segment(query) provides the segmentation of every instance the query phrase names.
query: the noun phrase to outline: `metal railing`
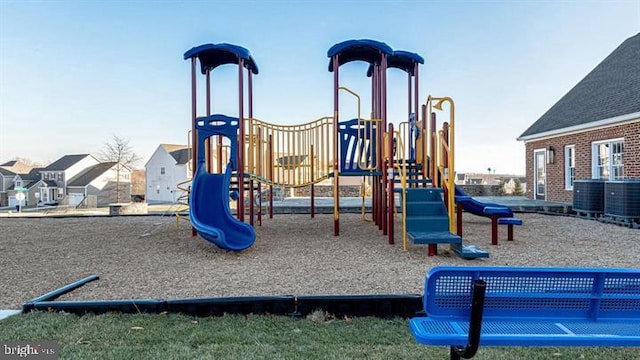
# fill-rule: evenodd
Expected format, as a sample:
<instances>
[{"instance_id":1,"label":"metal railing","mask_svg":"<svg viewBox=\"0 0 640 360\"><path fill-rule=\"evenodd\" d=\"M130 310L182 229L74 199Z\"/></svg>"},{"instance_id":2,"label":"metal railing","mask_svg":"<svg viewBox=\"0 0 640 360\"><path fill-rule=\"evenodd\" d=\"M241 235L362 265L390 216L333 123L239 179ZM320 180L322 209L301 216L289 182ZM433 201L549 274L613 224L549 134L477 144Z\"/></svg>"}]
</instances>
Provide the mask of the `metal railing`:
<instances>
[{"instance_id":1,"label":"metal railing","mask_svg":"<svg viewBox=\"0 0 640 360\"><path fill-rule=\"evenodd\" d=\"M323 117L310 122L294 125L278 125L269 123L253 118L244 119L246 123L246 128L248 132L245 136L245 172L249 174L249 178L270 185L289 187L301 187L317 183L329 178L333 170L332 166L334 160L333 137L333 117Z\"/></svg>"}]
</instances>

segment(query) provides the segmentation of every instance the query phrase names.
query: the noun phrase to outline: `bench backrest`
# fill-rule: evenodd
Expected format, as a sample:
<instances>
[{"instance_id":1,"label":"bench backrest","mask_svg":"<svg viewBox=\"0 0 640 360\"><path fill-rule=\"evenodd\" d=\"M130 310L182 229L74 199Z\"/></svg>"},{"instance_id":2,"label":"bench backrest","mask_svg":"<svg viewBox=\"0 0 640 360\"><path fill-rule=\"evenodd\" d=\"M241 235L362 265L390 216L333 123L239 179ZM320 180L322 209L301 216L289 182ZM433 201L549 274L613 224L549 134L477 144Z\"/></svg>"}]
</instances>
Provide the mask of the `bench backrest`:
<instances>
[{"instance_id":1,"label":"bench backrest","mask_svg":"<svg viewBox=\"0 0 640 360\"><path fill-rule=\"evenodd\" d=\"M631 318L640 319L640 269L570 268L480 267L452 267L435 267L429 272L425 281L424 307L428 316L445 318L460 317L468 318L471 310L472 285L474 280L479 279L486 281L484 317L551 318L589 318L593 319L616 318Z\"/></svg>"}]
</instances>

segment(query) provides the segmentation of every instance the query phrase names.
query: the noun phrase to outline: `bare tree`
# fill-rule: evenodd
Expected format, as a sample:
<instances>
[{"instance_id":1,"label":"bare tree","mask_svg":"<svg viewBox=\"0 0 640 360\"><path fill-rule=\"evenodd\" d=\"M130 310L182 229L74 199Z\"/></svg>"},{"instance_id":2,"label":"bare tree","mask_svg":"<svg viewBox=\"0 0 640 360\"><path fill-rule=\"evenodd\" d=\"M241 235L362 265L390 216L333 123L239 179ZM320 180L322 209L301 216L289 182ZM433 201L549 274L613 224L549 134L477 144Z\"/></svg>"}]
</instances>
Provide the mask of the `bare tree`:
<instances>
[{"instance_id":1,"label":"bare tree","mask_svg":"<svg viewBox=\"0 0 640 360\"><path fill-rule=\"evenodd\" d=\"M109 142L105 143L98 156L100 161L105 162L115 162L116 170L116 179L115 183L116 201L121 202L121 193L120 174L123 168L132 168L141 158L134 152L129 140L113 135L112 140Z\"/></svg>"}]
</instances>

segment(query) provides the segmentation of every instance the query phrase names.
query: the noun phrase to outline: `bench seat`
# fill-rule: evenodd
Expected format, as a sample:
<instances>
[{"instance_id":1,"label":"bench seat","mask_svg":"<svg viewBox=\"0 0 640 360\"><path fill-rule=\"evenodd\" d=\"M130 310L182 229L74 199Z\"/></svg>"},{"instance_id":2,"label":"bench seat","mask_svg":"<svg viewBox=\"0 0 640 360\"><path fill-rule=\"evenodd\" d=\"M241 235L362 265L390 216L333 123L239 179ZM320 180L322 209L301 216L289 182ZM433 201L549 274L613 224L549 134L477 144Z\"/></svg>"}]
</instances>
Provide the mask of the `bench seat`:
<instances>
[{"instance_id":1,"label":"bench seat","mask_svg":"<svg viewBox=\"0 0 640 360\"><path fill-rule=\"evenodd\" d=\"M490 216L492 223L492 245L498 245L498 225L507 225L508 229L507 240L512 242L514 238L514 231L513 226L515 225L519 226L523 224L523 222L521 219L514 217L500 217L494 214Z\"/></svg>"},{"instance_id":2,"label":"bench seat","mask_svg":"<svg viewBox=\"0 0 640 360\"><path fill-rule=\"evenodd\" d=\"M640 346L640 269L580 268L492 267L443 266L432 268L427 275L423 300L426 317L417 317L410 320L410 329L416 341L426 345L451 345L451 359L468 358L473 356L479 345L514 346ZM466 343L467 353L466 357L459 354Z\"/></svg>"},{"instance_id":3,"label":"bench seat","mask_svg":"<svg viewBox=\"0 0 640 360\"><path fill-rule=\"evenodd\" d=\"M517 225L519 226L523 224L523 222L521 219L514 217L510 217L508 218L498 218L498 225Z\"/></svg>"},{"instance_id":4,"label":"bench seat","mask_svg":"<svg viewBox=\"0 0 640 360\"><path fill-rule=\"evenodd\" d=\"M574 320L570 319L560 320L483 320L482 325L482 333L480 339L480 345L489 346L640 346L640 322L631 323L625 320L617 320L613 319L604 321ZM410 329L418 343L428 345L464 345L468 342L469 320L434 320L427 318L415 318L410 321Z\"/></svg>"}]
</instances>

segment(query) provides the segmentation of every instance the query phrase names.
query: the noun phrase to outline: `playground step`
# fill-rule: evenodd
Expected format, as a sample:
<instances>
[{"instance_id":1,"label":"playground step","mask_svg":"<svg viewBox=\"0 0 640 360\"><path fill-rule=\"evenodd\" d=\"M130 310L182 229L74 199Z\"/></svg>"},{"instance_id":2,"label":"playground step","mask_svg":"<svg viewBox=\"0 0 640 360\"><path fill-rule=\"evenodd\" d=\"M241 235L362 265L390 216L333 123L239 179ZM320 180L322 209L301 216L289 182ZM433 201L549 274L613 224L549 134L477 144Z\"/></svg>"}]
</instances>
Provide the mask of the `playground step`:
<instances>
[{"instance_id":1,"label":"playground step","mask_svg":"<svg viewBox=\"0 0 640 360\"><path fill-rule=\"evenodd\" d=\"M422 174L422 172L420 171L407 171L406 175L409 176L421 176ZM398 170L394 170L394 176L399 176L399 172Z\"/></svg>"},{"instance_id":2,"label":"playground step","mask_svg":"<svg viewBox=\"0 0 640 360\"><path fill-rule=\"evenodd\" d=\"M459 257L466 259L489 258L489 254L486 250L479 248L474 245L451 244L451 250L455 252Z\"/></svg>"},{"instance_id":3,"label":"playground step","mask_svg":"<svg viewBox=\"0 0 640 360\"><path fill-rule=\"evenodd\" d=\"M409 165L413 166L417 168L422 168L422 163L419 163L415 161L417 160L405 159L404 161L409 167ZM394 162L397 163L401 163L402 161L402 159L394 159Z\"/></svg>"},{"instance_id":4,"label":"playground step","mask_svg":"<svg viewBox=\"0 0 640 360\"><path fill-rule=\"evenodd\" d=\"M444 215L446 211L441 201L407 201L406 205L407 207L407 216L419 216L440 215Z\"/></svg>"},{"instance_id":5,"label":"playground step","mask_svg":"<svg viewBox=\"0 0 640 360\"><path fill-rule=\"evenodd\" d=\"M406 183L411 184L430 184L432 183L431 179L426 178L424 179L406 179ZM397 178L395 180L394 178L394 183L401 183L401 179Z\"/></svg>"},{"instance_id":6,"label":"playground step","mask_svg":"<svg viewBox=\"0 0 640 360\"><path fill-rule=\"evenodd\" d=\"M407 231L407 235L410 240L415 244L461 244L463 240L459 236L451 233L447 231L433 232Z\"/></svg>"},{"instance_id":7,"label":"playground step","mask_svg":"<svg viewBox=\"0 0 640 360\"><path fill-rule=\"evenodd\" d=\"M433 232L448 231L449 227L449 221L448 216L444 215L433 215L431 216L407 216L406 221L407 231L424 232Z\"/></svg>"},{"instance_id":8,"label":"playground step","mask_svg":"<svg viewBox=\"0 0 640 360\"><path fill-rule=\"evenodd\" d=\"M437 188L429 187L427 188L410 188L406 189L407 201L442 201L442 188Z\"/></svg>"}]
</instances>

